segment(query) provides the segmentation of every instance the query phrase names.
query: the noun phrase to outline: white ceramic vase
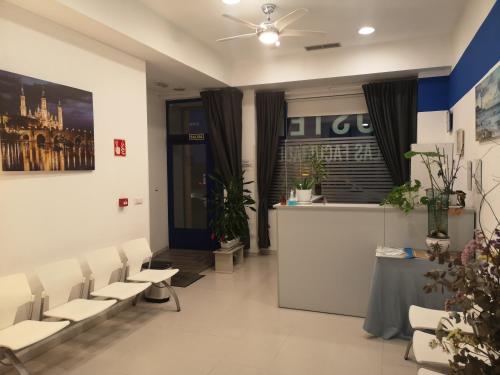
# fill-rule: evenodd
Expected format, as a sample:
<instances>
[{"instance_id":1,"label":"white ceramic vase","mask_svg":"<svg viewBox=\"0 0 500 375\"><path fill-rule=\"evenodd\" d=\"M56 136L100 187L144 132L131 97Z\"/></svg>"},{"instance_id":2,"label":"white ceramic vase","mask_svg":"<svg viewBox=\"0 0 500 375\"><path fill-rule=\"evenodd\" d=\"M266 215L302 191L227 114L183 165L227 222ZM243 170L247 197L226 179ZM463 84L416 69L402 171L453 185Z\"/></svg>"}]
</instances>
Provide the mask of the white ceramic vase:
<instances>
[{"instance_id":1,"label":"white ceramic vase","mask_svg":"<svg viewBox=\"0 0 500 375\"><path fill-rule=\"evenodd\" d=\"M441 249L441 252L445 252L449 249L451 244L451 240L448 238L438 238L426 237L426 245L429 250L433 250L434 245L438 243Z\"/></svg>"},{"instance_id":2,"label":"white ceramic vase","mask_svg":"<svg viewBox=\"0 0 500 375\"><path fill-rule=\"evenodd\" d=\"M239 243L240 239L241 238L237 237L236 238L229 241L222 241L221 240L220 245L222 249L229 249L233 247Z\"/></svg>"},{"instance_id":3,"label":"white ceramic vase","mask_svg":"<svg viewBox=\"0 0 500 375\"><path fill-rule=\"evenodd\" d=\"M302 190L300 189L296 189L296 196L297 202L311 202L312 196L312 189Z\"/></svg>"}]
</instances>

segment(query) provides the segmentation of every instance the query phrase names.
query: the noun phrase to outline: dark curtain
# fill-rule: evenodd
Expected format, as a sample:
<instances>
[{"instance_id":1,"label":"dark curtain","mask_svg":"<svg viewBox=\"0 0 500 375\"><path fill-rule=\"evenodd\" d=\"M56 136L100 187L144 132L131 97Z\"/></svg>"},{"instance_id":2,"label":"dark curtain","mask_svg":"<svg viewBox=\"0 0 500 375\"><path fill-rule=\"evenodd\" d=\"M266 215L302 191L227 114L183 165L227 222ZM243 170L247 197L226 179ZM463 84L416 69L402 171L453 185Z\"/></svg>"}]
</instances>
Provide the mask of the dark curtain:
<instances>
[{"instance_id":1,"label":"dark curtain","mask_svg":"<svg viewBox=\"0 0 500 375\"><path fill-rule=\"evenodd\" d=\"M417 114L417 79L364 84L363 89L370 117L378 144L390 172L394 185L401 185L410 180L410 161L404 157L404 153L410 150L410 145L416 142Z\"/></svg>"},{"instance_id":2,"label":"dark curtain","mask_svg":"<svg viewBox=\"0 0 500 375\"><path fill-rule=\"evenodd\" d=\"M224 89L210 90L201 92L201 97L207 118L210 143L214 159L215 170L227 185L233 176L240 176L242 172L242 98L243 96L241 91L235 88L222 88ZM241 241L245 244L245 248L249 248L250 243L248 227L247 226L246 234L241 237Z\"/></svg>"},{"instance_id":3,"label":"dark curtain","mask_svg":"<svg viewBox=\"0 0 500 375\"><path fill-rule=\"evenodd\" d=\"M270 246L269 231L268 212L269 202L268 197L274 168L277 155L280 130L284 122L285 104L285 97L284 92L261 92L256 94L257 137L257 172L258 194L258 244L260 249L265 249Z\"/></svg>"}]
</instances>

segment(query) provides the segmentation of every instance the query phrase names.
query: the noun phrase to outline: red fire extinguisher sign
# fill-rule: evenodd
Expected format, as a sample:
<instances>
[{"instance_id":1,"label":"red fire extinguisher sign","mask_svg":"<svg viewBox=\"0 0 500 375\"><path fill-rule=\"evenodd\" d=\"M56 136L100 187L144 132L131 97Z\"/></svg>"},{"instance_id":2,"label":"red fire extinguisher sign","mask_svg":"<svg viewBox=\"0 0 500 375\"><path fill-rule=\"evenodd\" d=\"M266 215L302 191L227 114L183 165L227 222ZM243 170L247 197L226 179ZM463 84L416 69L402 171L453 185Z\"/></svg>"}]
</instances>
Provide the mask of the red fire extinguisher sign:
<instances>
[{"instance_id":1,"label":"red fire extinguisher sign","mask_svg":"<svg viewBox=\"0 0 500 375\"><path fill-rule=\"evenodd\" d=\"M115 139L114 142L114 155L117 156L125 157L126 155L126 144L125 140L119 139Z\"/></svg>"}]
</instances>

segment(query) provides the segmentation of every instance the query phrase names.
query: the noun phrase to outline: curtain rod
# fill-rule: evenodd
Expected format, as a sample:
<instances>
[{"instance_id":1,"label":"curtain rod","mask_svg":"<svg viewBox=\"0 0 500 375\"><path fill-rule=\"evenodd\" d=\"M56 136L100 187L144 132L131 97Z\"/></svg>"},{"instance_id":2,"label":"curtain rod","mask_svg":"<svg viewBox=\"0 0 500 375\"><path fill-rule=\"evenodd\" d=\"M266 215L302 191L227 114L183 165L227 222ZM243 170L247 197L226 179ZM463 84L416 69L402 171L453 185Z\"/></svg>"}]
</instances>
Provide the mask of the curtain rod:
<instances>
[{"instance_id":1,"label":"curtain rod","mask_svg":"<svg viewBox=\"0 0 500 375\"><path fill-rule=\"evenodd\" d=\"M358 96L363 95L363 92L359 92L357 93L337 94L324 95L316 96L293 97L289 98L285 97L288 101L301 100L320 99L330 98L339 97Z\"/></svg>"}]
</instances>

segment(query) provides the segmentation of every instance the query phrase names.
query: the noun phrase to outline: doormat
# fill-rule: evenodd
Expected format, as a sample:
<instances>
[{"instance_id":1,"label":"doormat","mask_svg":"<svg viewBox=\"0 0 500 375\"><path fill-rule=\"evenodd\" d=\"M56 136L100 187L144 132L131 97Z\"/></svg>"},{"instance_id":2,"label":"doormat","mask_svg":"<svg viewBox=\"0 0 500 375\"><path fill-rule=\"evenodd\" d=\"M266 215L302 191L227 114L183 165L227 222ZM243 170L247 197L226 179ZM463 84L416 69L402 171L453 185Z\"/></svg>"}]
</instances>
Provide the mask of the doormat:
<instances>
[{"instance_id":1,"label":"doormat","mask_svg":"<svg viewBox=\"0 0 500 375\"><path fill-rule=\"evenodd\" d=\"M183 288L187 287L198 280L204 277L206 275L201 275L197 273L187 272L183 271L179 271L177 274L172 277L171 281L171 285L177 287L183 287Z\"/></svg>"}]
</instances>

